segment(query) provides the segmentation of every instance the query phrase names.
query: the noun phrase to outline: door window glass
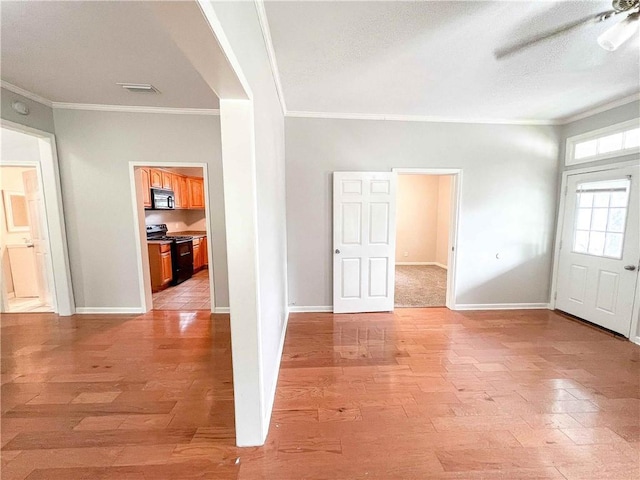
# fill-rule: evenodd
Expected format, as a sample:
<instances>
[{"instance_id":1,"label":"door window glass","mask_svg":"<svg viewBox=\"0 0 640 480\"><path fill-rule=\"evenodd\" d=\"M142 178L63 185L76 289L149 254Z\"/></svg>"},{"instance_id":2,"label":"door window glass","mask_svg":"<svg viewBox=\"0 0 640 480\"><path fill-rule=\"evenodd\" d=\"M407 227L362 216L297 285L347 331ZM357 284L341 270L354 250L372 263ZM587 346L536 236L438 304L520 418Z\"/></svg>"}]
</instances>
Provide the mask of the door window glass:
<instances>
[{"instance_id":1,"label":"door window glass","mask_svg":"<svg viewBox=\"0 0 640 480\"><path fill-rule=\"evenodd\" d=\"M629 197L630 179L622 179L577 184L576 193L576 212L574 225L573 252L611 258L621 259L622 255Z\"/></svg>"}]
</instances>

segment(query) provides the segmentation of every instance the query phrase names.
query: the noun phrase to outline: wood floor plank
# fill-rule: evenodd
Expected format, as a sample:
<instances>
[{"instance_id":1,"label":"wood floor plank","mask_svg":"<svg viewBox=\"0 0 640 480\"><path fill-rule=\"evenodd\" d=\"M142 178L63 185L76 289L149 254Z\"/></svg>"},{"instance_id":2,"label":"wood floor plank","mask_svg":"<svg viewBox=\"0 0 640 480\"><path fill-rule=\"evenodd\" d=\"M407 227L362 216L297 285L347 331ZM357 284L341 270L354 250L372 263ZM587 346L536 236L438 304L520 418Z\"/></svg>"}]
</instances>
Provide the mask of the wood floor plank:
<instances>
[{"instance_id":1,"label":"wood floor plank","mask_svg":"<svg viewBox=\"0 0 640 480\"><path fill-rule=\"evenodd\" d=\"M264 479L430 479L434 480L543 479L565 480L637 478L640 474L640 347L547 310L464 312L435 309L399 309L393 313L341 315L325 314L291 314L267 442L259 448L235 448L234 407L229 318L196 311L185 328L180 312L152 312L146 315L59 317L49 314L2 315L2 480L115 479L119 480Z\"/></svg>"}]
</instances>

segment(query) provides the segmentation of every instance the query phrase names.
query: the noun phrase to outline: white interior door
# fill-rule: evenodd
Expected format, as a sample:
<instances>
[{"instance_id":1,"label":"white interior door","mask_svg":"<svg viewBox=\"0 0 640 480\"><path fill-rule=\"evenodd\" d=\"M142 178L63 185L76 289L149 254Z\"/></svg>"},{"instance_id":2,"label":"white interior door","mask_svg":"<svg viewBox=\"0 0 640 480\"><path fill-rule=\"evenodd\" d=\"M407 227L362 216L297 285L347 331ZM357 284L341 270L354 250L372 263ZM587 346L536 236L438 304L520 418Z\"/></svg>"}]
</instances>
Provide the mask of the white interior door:
<instances>
[{"instance_id":1,"label":"white interior door","mask_svg":"<svg viewBox=\"0 0 640 480\"><path fill-rule=\"evenodd\" d=\"M28 212L31 237L31 242L35 251L36 277L38 295L40 302L44 305L52 306L52 294L50 284L49 266L50 262L48 238L44 213L44 199L41 191L36 168L23 172L23 180Z\"/></svg>"},{"instance_id":2,"label":"white interior door","mask_svg":"<svg viewBox=\"0 0 640 480\"><path fill-rule=\"evenodd\" d=\"M633 166L613 170L568 176L563 227L560 248L556 308L629 337L640 257L639 218L639 166Z\"/></svg>"},{"instance_id":3,"label":"white interior door","mask_svg":"<svg viewBox=\"0 0 640 480\"><path fill-rule=\"evenodd\" d=\"M362 172L333 172L333 251L334 261L333 286L334 290L333 305L334 313L352 313L361 312L392 311L394 307L396 202L396 174L391 172L380 173Z\"/></svg>"}]
</instances>

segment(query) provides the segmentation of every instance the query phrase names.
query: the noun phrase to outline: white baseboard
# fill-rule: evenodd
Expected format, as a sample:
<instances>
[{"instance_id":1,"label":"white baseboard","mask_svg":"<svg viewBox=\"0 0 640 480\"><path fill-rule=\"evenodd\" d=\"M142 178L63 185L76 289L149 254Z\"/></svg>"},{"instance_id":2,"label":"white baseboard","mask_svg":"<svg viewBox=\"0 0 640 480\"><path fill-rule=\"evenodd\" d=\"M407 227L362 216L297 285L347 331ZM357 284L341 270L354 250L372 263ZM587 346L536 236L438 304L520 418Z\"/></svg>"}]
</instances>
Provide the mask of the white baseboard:
<instances>
[{"instance_id":1,"label":"white baseboard","mask_svg":"<svg viewBox=\"0 0 640 480\"><path fill-rule=\"evenodd\" d=\"M630 337L630 341L635 344L640 345L640 336L635 336L637 337Z\"/></svg>"},{"instance_id":2,"label":"white baseboard","mask_svg":"<svg viewBox=\"0 0 640 480\"><path fill-rule=\"evenodd\" d=\"M230 313L230 307L215 307L213 313L218 314L226 314Z\"/></svg>"},{"instance_id":3,"label":"white baseboard","mask_svg":"<svg viewBox=\"0 0 640 480\"><path fill-rule=\"evenodd\" d=\"M77 314L141 314L145 313L142 308L138 307L76 307L75 312Z\"/></svg>"},{"instance_id":4,"label":"white baseboard","mask_svg":"<svg viewBox=\"0 0 640 480\"><path fill-rule=\"evenodd\" d=\"M279 374L283 351L289 319L289 310L285 314L285 315L277 357L278 363L274 380L271 390L271 394L267 401L268 402L263 423L264 427L263 438L266 439L269 429L272 412L275 401L275 398Z\"/></svg>"},{"instance_id":5,"label":"white baseboard","mask_svg":"<svg viewBox=\"0 0 640 480\"><path fill-rule=\"evenodd\" d=\"M297 306L293 305L288 307L289 313L316 313L329 312L333 312L333 306Z\"/></svg>"},{"instance_id":6,"label":"white baseboard","mask_svg":"<svg viewBox=\"0 0 640 480\"><path fill-rule=\"evenodd\" d=\"M448 266L440 263L438 262L434 262L434 266L435 265L446 270L448 270Z\"/></svg>"},{"instance_id":7,"label":"white baseboard","mask_svg":"<svg viewBox=\"0 0 640 480\"><path fill-rule=\"evenodd\" d=\"M452 310L461 310L465 311L474 310L515 310L538 309L549 309L549 303L504 303L502 304L458 304L453 306Z\"/></svg>"}]
</instances>

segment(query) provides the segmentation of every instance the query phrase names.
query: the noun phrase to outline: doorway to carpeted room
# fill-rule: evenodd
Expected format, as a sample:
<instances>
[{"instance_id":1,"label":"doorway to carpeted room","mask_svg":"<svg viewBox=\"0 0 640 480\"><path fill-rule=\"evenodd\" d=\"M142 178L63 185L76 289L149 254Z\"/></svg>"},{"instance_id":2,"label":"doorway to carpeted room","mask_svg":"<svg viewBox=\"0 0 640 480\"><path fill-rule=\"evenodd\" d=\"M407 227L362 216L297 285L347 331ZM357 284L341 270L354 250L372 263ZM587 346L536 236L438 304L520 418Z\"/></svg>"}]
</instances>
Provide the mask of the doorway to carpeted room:
<instances>
[{"instance_id":1,"label":"doorway to carpeted room","mask_svg":"<svg viewBox=\"0 0 640 480\"><path fill-rule=\"evenodd\" d=\"M403 174L399 174L397 188L397 225L396 250L395 307L439 307L446 306L447 280L452 183L452 175Z\"/></svg>"}]
</instances>

